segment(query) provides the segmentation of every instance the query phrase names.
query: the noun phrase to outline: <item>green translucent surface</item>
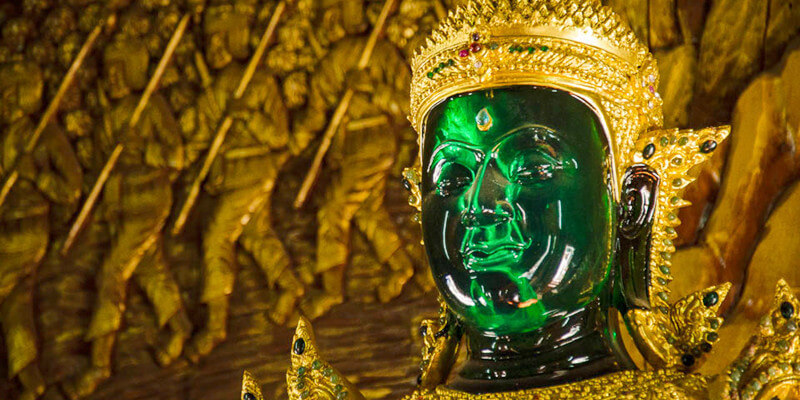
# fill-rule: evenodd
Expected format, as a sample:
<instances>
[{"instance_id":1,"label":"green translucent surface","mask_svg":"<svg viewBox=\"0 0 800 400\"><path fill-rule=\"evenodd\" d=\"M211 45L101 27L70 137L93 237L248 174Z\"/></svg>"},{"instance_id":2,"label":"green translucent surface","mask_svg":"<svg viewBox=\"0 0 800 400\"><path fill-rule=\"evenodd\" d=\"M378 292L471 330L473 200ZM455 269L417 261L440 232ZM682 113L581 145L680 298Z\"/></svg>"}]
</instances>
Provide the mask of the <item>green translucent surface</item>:
<instances>
[{"instance_id":1,"label":"green translucent surface","mask_svg":"<svg viewBox=\"0 0 800 400\"><path fill-rule=\"evenodd\" d=\"M594 113L580 100L564 92L539 87L517 86L455 96L436 106L428 117L423 146L423 234L434 278L448 305L468 328L498 335L531 332L582 308L597 298L606 284L611 264L612 245L615 240L615 222L607 162L608 152L601 127Z\"/></svg>"}]
</instances>

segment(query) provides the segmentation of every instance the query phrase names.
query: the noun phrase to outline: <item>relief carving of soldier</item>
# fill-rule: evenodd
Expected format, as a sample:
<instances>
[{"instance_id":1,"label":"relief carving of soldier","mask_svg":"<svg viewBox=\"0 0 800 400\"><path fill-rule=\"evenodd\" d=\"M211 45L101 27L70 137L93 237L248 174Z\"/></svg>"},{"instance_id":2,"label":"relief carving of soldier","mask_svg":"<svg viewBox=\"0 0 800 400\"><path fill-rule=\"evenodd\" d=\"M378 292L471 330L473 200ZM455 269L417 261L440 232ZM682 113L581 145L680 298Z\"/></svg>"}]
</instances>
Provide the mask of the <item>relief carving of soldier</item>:
<instances>
[{"instance_id":1,"label":"relief carving of soldier","mask_svg":"<svg viewBox=\"0 0 800 400\"><path fill-rule=\"evenodd\" d=\"M188 356L195 361L206 355L226 337L230 298L236 277L236 256L237 242L252 255L265 274L270 284L275 284L283 290L283 294L271 316L276 321L283 322L291 310L295 299L303 293L302 285L289 268L289 261L281 243L267 221L247 228L256 213L271 206L269 199L280 169L288 156L285 150L288 142L288 112L283 102L279 85L275 79L263 70L257 70L242 97L236 100L233 95L244 72L242 60L250 54L249 42L253 8L247 3L212 5L206 15L204 29L206 37L206 61L217 74L213 86L199 100L197 137L211 139L225 112L234 119L220 152L213 164L205 188L214 201L214 206L203 227L202 250L202 288L200 301L206 307L206 324L194 338Z\"/></svg>"},{"instance_id":2,"label":"relief carving of soldier","mask_svg":"<svg viewBox=\"0 0 800 400\"><path fill-rule=\"evenodd\" d=\"M171 333L168 339L155 349L156 360L161 364L168 364L182 353L184 343L191 332L191 326L183 307L179 289L170 272L163 254L162 231L172 205L172 182L184 165L184 151L179 127L167 100L157 92L152 95L137 125L128 129L128 123L148 79L148 67L151 57L147 42L159 40L146 14L134 9L122 19L121 31L103 51L103 74L108 87L104 88L108 103L104 111L99 148L108 151L119 142L125 146L118 163L104 188L102 208L111 227L111 244L97 276L97 299L86 338L92 344L90 369L74 381L65 385L65 390L74 398L91 393L99 383L110 375L112 356L117 334L121 326L125 307L128 281L133 276L153 306L160 326L168 326Z\"/></svg>"},{"instance_id":3,"label":"relief carving of soldier","mask_svg":"<svg viewBox=\"0 0 800 400\"><path fill-rule=\"evenodd\" d=\"M1 162L4 171L10 170L15 162L21 177L9 194L0 214L0 257L3 261L0 267L0 317L8 353L9 367L9 378L18 377L24 388L21 399L34 399L44 391L44 380L36 363L38 356L37 336L33 305L33 291L36 271L47 250L50 232L49 217L51 203L69 205L77 202L80 192L82 172L65 134L57 125L51 124L46 127L37 146L32 154L25 154L24 148L35 127L35 120L31 117L41 106L43 85L41 69L29 62L3 64L0 68L0 113L3 129Z\"/></svg>"},{"instance_id":4,"label":"relief carving of soldier","mask_svg":"<svg viewBox=\"0 0 800 400\"><path fill-rule=\"evenodd\" d=\"M397 49L388 42L381 42L376 46L373 61L367 69L357 73L353 69L366 41L359 39L346 39L337 43L323 60L311 81L308 104L304 117L296 134L310 136L324 128L326 111L335 108L340 94L350 85L358 91L351 102L347 118L354 124L338 133L329 156L329 166L336 170L333 180L324 194L325 200L317 213L317 260L312 272L320 278L322 289L309 294L304 310L310 316L321 315L333 306L342 302L345 294L344 275L349 256L351 225L355 224L366 237L380 262L390 269L376 291L381 301L387 301L399 294L403 286L413 273L413 265L410 257L402 247L403 243L383 205L386 180L393 161L400 129L403 129L403 110L407 108L400 94L409 83L409 76Z\"/></svg>"}]
</instances>

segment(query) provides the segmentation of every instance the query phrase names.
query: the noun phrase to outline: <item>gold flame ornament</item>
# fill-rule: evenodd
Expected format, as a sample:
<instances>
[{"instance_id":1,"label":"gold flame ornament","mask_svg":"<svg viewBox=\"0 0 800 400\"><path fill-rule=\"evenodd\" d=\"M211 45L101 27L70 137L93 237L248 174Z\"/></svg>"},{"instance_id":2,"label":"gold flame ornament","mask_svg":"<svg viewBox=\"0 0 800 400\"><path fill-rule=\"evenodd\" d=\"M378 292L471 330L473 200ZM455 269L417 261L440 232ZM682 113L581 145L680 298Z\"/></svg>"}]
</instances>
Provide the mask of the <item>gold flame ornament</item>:
<instances>
[{"instance_id":1,"label":"gold flame ornament","mask_svg":"<svg viewBox=\"0 0 800 400\"><path fill-rule=\"evenodd\" d=\"M363 395L337 370L319 356L315 336L310 323L306 318L300 317L292 343L291 366L286 376L289 398L293 400L364 400Z\"/></svg>"},{"instance_id":2,"label":"gold flame ornament","mask_svg":"<svg viewBox=\"0 0 800 400\"><path fill-rule=\"evenodd\" d=\"M240 400L264 400L264 398L260 386L254 376L248 371L244 371L243 375L242 386L242 390Z\"/></svg>"}]
</instances>

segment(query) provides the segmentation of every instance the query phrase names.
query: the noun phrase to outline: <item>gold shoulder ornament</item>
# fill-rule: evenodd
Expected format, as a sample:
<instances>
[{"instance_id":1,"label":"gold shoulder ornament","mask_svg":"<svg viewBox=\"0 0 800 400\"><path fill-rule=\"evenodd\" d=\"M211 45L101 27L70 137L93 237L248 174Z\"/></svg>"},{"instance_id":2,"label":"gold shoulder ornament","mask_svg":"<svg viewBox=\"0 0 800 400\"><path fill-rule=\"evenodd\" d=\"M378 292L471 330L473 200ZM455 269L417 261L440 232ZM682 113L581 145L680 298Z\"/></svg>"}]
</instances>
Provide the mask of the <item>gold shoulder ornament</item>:
<instances>
[{"instance_id":1,"label":"gold shoulder ornament","mask_svg":"<svg viewBox=\"0 0 800 400\"><path fill-rule=\"evenodd\" d=\"M422 319L420 326L419 333L422 338L420 373L417 384L421 388L434 388L445 383L455 361L461 340L462 333L460 328L452 314L448 312L444 301L440 298L440 312L438 318Z\"/></svg>"},{"instance_id":2,"label":"gold shoulder ornament","mask_svg":"<svg viewBox=\"0 0 800 400\"><path fill-rule=\"evenodd\" d=\"M767 315L763 316L755 334L750 340L737 359L711 384L712 392L716 395L714 399L726 400L781 399L800 399L800 333L797 328L799 321L800 303L790 287L785 281L781 280L777 285L771 310Z\"/></svg>"}]
</instances>

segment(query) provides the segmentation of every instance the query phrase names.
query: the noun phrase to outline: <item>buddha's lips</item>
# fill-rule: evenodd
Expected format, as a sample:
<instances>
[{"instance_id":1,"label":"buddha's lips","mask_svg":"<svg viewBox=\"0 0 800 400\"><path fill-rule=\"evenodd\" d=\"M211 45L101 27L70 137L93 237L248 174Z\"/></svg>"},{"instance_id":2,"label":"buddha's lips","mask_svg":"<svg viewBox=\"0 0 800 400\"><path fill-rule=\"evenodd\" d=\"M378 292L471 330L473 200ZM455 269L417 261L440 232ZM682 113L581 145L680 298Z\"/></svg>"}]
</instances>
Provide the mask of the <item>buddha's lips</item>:
<instances>
[{"instance_id":1,"label":"buddha's lips","mask_svg":"<svg viewBox=\"0 0 800 400\"><path fill-rule=\"evenodd\" d=\"M526 247L525 244L511 243L501 245L499 246L494 246L491 250L481 246L481 247L476 248L469 246L462 253L463 258L468 266L475 264L484 264L494 262L510 256L515 259L524 251Z\"/></svg>"}]
</instances>

